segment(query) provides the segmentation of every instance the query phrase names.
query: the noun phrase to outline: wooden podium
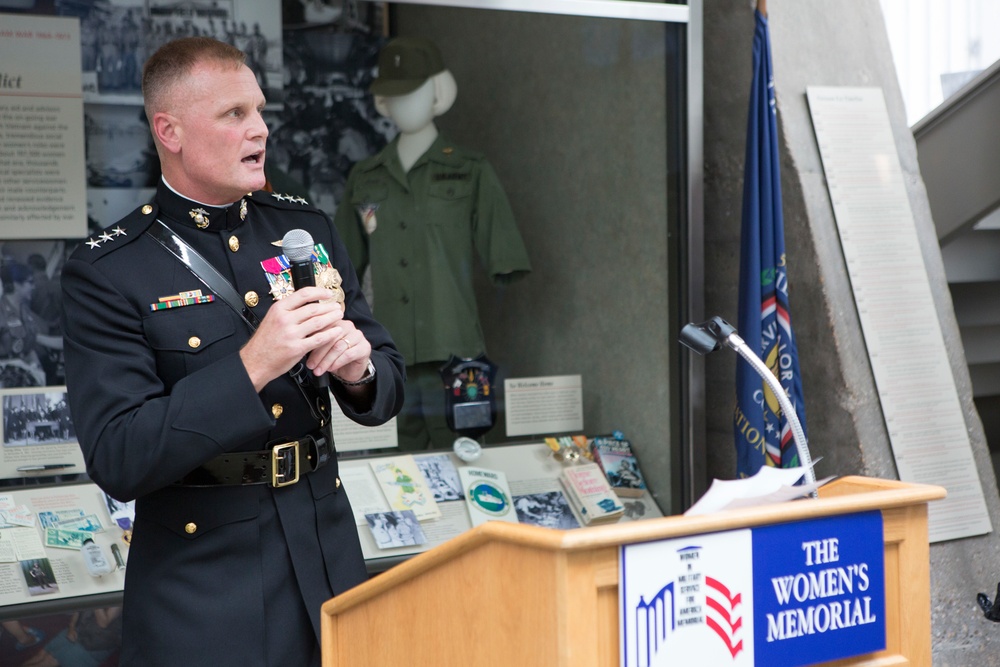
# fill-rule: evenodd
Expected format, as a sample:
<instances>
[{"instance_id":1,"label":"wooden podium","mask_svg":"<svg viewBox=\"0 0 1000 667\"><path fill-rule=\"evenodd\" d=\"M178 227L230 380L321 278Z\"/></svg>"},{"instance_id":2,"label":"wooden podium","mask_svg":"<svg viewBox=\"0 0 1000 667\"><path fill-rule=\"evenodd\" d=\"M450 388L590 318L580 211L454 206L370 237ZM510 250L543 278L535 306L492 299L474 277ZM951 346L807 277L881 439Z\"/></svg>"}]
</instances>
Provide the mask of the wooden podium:
<instances>
[{"instance_id":1,"label":"wooden podium","mask_svg":"<svg viewBox=\"0 0 1000 667\"><path fill-rule=\"evenodd\" d=\"M676 516L566 531L502 522L489 522L393 568L325 603L321 609L323 667L396 667L400 665L549 667L615 667L619 666L618 563L620 545L880 509L884 525L886 651L833 662L828 665L931 666L929 563L927 502L945 497L944 488L862 477L844 477L819 489L820 498L692 517Z\"/></svg>"}]
</instances>

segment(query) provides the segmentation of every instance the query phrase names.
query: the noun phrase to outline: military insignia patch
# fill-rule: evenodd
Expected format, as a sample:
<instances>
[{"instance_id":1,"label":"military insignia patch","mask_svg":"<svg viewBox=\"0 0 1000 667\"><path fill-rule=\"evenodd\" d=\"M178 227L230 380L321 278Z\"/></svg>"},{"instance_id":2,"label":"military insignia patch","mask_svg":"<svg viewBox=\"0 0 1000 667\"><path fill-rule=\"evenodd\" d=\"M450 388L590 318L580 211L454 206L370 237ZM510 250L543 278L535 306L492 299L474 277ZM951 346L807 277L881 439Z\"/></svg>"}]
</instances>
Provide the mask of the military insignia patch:
<instances>
[{"instance_id":1,"label":"military insignia patch","mask_svg":"<svg viewBox=\"0 0 1000 667\"><path fill-rule=\"evenodd\" d=\"M461 358L453 355L439 370L444 387L446 421L450 430L459 435L475 438L491 429L495 423L497 410L495 393L492 389L498 367L483 354L473 358Z\"/></svg>"},{"instance_id":2,"label":"military insignia patch","mask_svg":"<svg viewBox=\"0 0 1000 667\"><path fill-rule=\"evenodd\" d=\"M378 203L366 203L358 207L358 214L361 219L364 228L367 234L371 235L376 230L377 226L376 213L379 207Z\"/></svg>"},{"instance_id":3,"label":"military insignia patch","mask_svg":"<svg viewBox=\"0 0 1000 667\"><path fill-rule=\"evenodd\" d=\"M209 225L209 221L208 212L202 208L190 209L189 214L199 229L206 229Z\"/></svg>"}]
</instances>

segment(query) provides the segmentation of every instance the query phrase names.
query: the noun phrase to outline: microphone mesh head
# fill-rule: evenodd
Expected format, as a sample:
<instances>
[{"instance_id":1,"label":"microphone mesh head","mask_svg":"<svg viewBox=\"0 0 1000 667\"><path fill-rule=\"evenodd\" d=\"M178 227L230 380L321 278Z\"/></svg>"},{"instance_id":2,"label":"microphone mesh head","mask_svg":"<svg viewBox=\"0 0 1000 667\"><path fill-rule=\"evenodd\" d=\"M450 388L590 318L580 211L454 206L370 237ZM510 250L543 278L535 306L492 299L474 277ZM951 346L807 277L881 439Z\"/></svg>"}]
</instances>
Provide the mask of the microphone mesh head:
<instances>
[{"instance_id":1,"label":"microphone mesh head","mask_svg":"<svg viewBox=\"0 0 1000 667\"><path fill-rule=\"evenodd\" d=\"M304 230L300 229L294 229L287 232L282 239L282 249L287 259L291 262L301 262L310 260L313 250L314 243L310 234Z\"/></svg>"}]
</instances>

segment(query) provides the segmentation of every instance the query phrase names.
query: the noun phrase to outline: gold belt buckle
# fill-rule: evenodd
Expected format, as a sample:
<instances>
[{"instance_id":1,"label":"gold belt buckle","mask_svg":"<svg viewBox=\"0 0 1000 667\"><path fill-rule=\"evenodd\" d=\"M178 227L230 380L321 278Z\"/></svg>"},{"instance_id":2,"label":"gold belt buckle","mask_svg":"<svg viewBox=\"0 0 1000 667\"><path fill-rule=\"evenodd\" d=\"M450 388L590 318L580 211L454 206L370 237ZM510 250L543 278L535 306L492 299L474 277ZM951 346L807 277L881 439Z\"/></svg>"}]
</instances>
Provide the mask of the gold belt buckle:
<instances>
[{"instance_id":1,"label":"gold belt buckle","mask_svg":"<svg viewBox=\"0 0 1000 667\"><path fill-rule=\"evenodd\" d=\"M272 468L271 473L271 486L277 488L294 484L299 481L298 457L299 451L299 440L276 445L272 448L271 453Z\"/></svg>"}]
</instances>

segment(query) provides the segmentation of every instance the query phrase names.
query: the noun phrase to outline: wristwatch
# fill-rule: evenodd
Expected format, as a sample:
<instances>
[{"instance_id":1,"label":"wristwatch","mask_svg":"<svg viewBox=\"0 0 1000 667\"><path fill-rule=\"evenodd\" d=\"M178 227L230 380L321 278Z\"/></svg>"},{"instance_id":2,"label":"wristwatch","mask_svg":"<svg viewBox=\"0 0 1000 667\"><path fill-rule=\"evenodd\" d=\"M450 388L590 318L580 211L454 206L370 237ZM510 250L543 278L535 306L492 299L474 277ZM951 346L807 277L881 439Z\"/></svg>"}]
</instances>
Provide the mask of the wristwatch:
<instances>
[{"instance_id":1,"label":"wristwatch","mask_svg":"<svg viewBox=\"0 0 1000 667\"><path fill-rule=\"evenodd\" d=\"M349 387L359 386L367 384L373 381L375 378L376 370L370 358L368 362L365 374L359 379L355 381L348 381L336 376L342 385Z\"/></svg>"}]
</instances>

